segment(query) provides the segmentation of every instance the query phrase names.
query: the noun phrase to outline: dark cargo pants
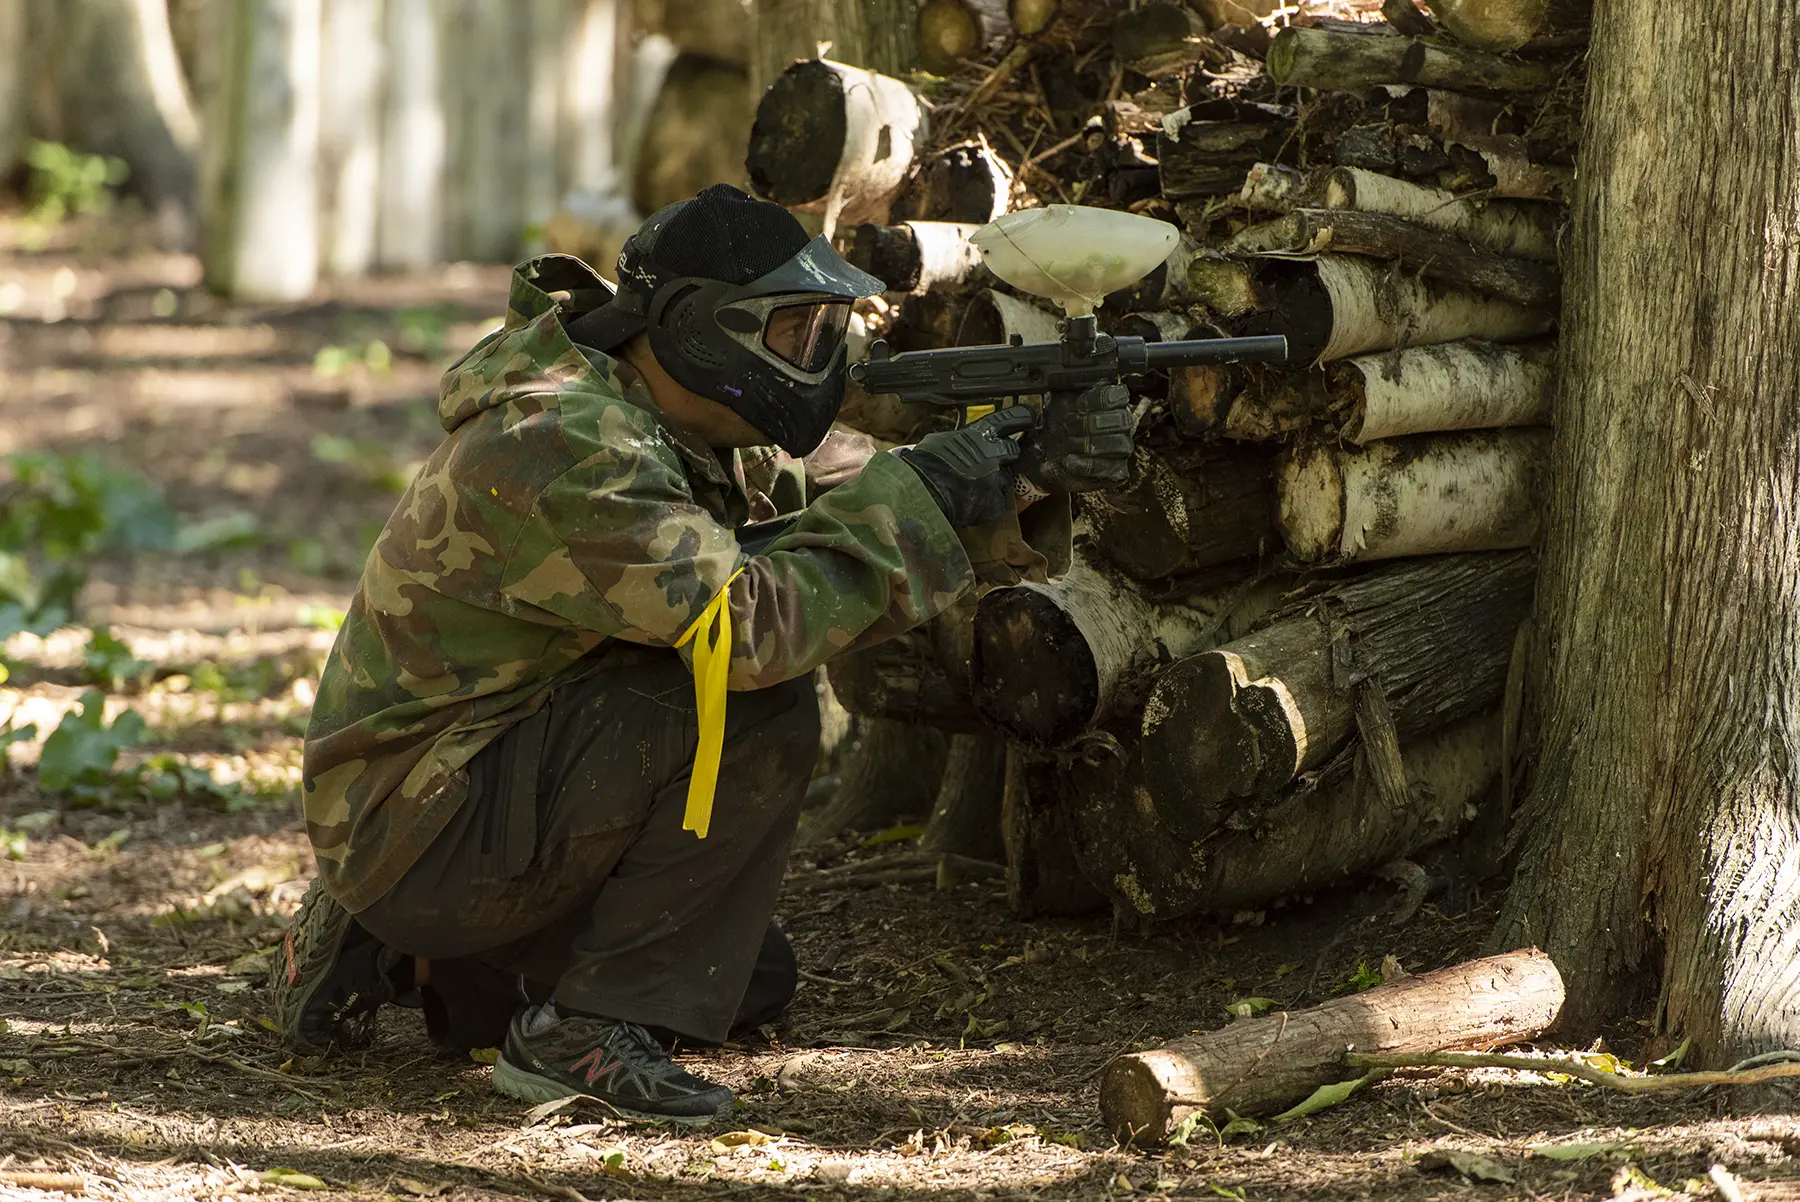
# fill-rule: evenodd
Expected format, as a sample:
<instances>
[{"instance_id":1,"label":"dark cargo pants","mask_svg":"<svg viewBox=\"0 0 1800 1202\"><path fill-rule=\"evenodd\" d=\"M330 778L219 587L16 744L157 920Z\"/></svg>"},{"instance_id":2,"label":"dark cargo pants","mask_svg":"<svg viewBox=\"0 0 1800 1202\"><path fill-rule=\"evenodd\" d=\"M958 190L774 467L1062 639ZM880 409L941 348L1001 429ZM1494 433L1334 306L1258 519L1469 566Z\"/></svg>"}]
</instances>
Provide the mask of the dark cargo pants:
<instances>
[{"instance_id":1,"label":"dark cargo pants","mask_svg":"<svg viewBox=\"0 0 1800 1202\"><path fill-rule=\"evenodd\" d=\"M723 1041L730 1030L774 1018L793 995L797 975L790 947L770 920L818 743L817 699L810 678L729 696L725 739L709 835L704 841L681 829L697 736L693 676L673 652L614 644L553 695L540 714L508 731L471 761L469 795L448 826L394 889L356 917L388 946L432 961L426 1004L434 1035L451 1045L490 1046L518 1002L517 977L552 987L560 1005L705 1041Z\"/></svg>"}]
</instances>

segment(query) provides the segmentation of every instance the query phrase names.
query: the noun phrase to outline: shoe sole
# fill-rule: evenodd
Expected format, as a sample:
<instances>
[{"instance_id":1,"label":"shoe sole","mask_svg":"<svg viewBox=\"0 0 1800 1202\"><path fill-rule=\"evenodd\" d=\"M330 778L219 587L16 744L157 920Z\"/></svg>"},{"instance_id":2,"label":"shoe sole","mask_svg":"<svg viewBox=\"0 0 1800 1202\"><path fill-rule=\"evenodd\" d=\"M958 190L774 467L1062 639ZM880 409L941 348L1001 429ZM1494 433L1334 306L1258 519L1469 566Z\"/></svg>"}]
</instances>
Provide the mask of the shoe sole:
<instances>
[{"instance_id":1,"label":"shoe sole","mask_svg":"<svg viewBox=\"0 0 1800 1202\"><path fill-rule=\"evenodd\" d=\"M516 1099L536 1106L573 1097L592 1097L556 1081L514 1066L502 1055L493 1068L492 1083L497 1090ZM655 1122L667 1122L689 1127L702 1127L714 1123L719 1117L719 1111L703 1116L679 1116L639 1111L601 1102L609 1109L621 1116Z\"/></svg>"},{"instance_id":2,"label":"shoe sole","mask_svg":"<svg viewBox=\"0 0 1800 1202\"><path fill-rule=\"evenodd\" d=\"M331 1050L337 1045L332 1039L321 1042L307 1039L300 1030L299 1019L330 975L329 967L312 973L309 985L307 975L302 969L302 960L317 957L321 944L340 948L353 916L326 893L316 877L302 903L302 911L285 934L271 967L271 978L276 997L276 1019L284 1045L290 1050L315 1056ZM300 937L316 906L332 907L325 918L318 921L317 937L308 941L304 952L300 947ZM318 889L318 897L311 896Z\"/></svg>"}]
</instances>

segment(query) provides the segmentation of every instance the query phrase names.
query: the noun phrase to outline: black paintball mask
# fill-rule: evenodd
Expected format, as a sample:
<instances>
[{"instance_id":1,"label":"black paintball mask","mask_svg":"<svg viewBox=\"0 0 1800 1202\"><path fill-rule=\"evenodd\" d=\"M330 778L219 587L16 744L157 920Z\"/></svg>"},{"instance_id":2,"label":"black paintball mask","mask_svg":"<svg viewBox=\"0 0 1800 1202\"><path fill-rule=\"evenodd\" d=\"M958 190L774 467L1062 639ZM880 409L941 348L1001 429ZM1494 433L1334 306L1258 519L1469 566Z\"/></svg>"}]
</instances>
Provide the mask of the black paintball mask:
<instances>
[{"instance_id":1,"label":"black paintball mask","mask_svg":"<svg viewBox=\"0 0 1800 1202\"><path fill-rule=\"evenodd\" d=\"M607 352L644 330L659 364L677 383L734 411L789 454L802 457L820 445L842 405L847 368L846 337L853 300L882 292L883 282L845 262L823 237L810 238L788 210L724 185L713 185L692 198L659 209L626 243L618 261L619 290L609 302L568 321L567 330L573 342Z\"/></svg>"}]
</instances>

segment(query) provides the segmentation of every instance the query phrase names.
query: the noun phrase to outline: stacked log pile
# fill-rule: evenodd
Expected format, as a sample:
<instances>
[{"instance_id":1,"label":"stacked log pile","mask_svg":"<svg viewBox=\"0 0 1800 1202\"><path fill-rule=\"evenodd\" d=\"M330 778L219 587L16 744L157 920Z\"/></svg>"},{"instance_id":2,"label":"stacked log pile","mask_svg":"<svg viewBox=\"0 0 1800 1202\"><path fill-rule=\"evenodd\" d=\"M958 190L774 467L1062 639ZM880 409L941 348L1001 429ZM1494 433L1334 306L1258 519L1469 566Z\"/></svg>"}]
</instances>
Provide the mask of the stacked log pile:
<instances>
[{"instance_id":1,"label":"stacked log pile","mask_svg":"<svg viewBox=\"0 0 1800 1202\"><path fill-rule=\"evenodd\" d=\"M1124 15L1074 0L1012 0L1008 27L993 6L969 1L986 53L947 78L882 79L820 61L793 65L763 96L750 144L750 178L764 194L820 215L849 256L892 288L861 317L900 349L1054 337L1056 316L993 279L965 247L967 229L1006 209L1060 201L1126 209L1179 224L1185 235L1166 263L1101 307L1102 330L1157 339L1281 333L1293 349L1287 367L1200 367L1129 381L1145 402L1131 482L1120 491L1077 497L1076 565L1058 579L997 589L896 649L845 658L832 677L852 711L953 731L950 759L994 775L978 741L1005 738L1004 824L1015 899L1023 911L1066 909L1099 892L1124 914L1150 920L1254 908L1369 872L1464 831L1479 813L1504 819L1520 702L1519 631L1530 607L1554 382L1558 236L1575 147L1586 15L1577 4L1439 0L1429 15L1407 0L1282 8L1150 0ZM913 437L937 416L860 396L849 414L882 438Z\"/></svg>"}]
</instances>

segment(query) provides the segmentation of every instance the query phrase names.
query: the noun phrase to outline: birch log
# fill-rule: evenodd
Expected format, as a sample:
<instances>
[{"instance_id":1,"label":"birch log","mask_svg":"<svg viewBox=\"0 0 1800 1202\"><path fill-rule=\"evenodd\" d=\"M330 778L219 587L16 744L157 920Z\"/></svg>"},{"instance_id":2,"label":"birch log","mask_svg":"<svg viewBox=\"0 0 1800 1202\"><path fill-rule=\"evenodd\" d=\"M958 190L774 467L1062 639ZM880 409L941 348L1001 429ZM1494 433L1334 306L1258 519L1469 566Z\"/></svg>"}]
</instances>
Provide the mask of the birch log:
<instances>
[{"instance_id":1,"label":"birch log","mask_svg":"<svg viewBox=\"0 0 1800 1202\"><path fill-rule=\"evenodd\" d=\"M1455 90L1510 93L1543 91L1554 85L1558 73L1551 65L1494 55L1444 42L1335 29L1290 27L1275 35L1265 62L1269 77L1279 85L1345 91L1359 91L1386 85L1411 84Z\"/></svg>"},{"instance_id":2,"label":"birch log","mask_svg":"<svg viewBox=\"0 0 1800 1202\"><path fill-rule=\"evenodd\" d=\"M1260 449L1187 447L1161 452L1141 446L1134 452L1130 482L1114 492L1083 494L1079 501L1096 552L1139 580L1160 580L1238 561L1255 560L1275 550L1278 541L1272 458Z\"/></svg>"},{"instance_id":3,"label":"birch log","mask_svg":"<svg viewBox=\"0 0 1800 1202\"><path fill-rule=\"evenodd\" d=\"M1289 1108L1323 1086L1361 1076L1341 1063L1344 1051L1422 1053L1456 1049L1481 1049L1533 1039L1556 1024L1564 1001L1563 981L1549 956L1532 949L1472 961L1390 983L1302 1011L1268 1014L1172 1042L1156 1050L1119 1056L1107 1068L1101 1083L1101 1112L1106 1125L1121 1142L1160 1143L1190 1116L1263 1115Z\"/></svg>"},{"instance_id":4,"label":"birch log","mask_svg":"<svg viewBox=\"0 0 1800 1202\"><path fill-rule=\"evenodd\" d=\"M1280 530L1288 550L1306 563L1367 561L1407 556L1527 547L1537 539L1549 446L1548 430L1519 429L1410 436L1357 447L1301 446L1287 453L1277 470Z\"/></svg>"},{"instance_id":5,"label":"birch log","mask_svg":"<svg viewBox=\"0 0 1800 1202\"><path fill-rule=\"evenodd\" d=\"M1359 256L1322 254L1308 260L1255 259L1226 264L1198 259L1189 276L1197 297L1205 299L1234 335L1280 334L1288 337L1292 364L1321 363L1380 350L1477 338L1498 342L1522 341L1545 334L1554 324L1555 313L1450 288Z\"/></svg>"},{"instance_id":6,"label":"birch log","mask_svg":"<svg viewBox=\"0 0 1800 1202\"><path fill-rule=\"evenodd\" d=\"M852 264L882 280L889 290L921 294L936 288L991 287L994 279L983 264L979 252L967 239L980 226L970 223L912 221L890 226L867 223L857 226L847 258Z\"/></svg>"},{"instance_id":7,"label":"birch log","mask_svg":"<svg viewBox=\"0 0 1800 1202\"><path fill-rule=\"evenodd\" d=\"M756 110L746 166L757 193L799 211L826 214L828 223L882 221L913 166L916 144L928 136L925 109L903 82L877 73L823 59L811 59L788 66L764 94Z\"/></svg>"},{"instance_id":8,"label":"birch log","mask_svg":"<svg viewBox=\"0 0 1800 1202\"><path fill-rule=\"evenodd\" d=\"M1009 210L1014 186L1013 171L988 143L983 135L974 140L953 146L936 156L924 167L917 185L904 190L902 204L908 217L941 221L986 224Z\"/></svg>"},{"instance_id":9,"label":"birch log","mask_svg":"<svg viewBox=\"0 0 1800 1202\"><path fill-rule=\"evenodd\" d=\"M1047 310L1008 294L989 288L977 294L966 309L958 328L955 345L974 346L1006 343L1016 334L1027 343L1054 342L1060 337L1060 318Z\"/></svg>"},{"instance_id":10,"label":"birch log","mask_svg":"<svg viewBox=\"0 0 1800 1202\"><path fill-rule=\"evenodd\" d=\"M1389 214L1456 235L1500 253L1552 264L1556 263L1556 231L1562 215L1556 206L1524 202L1484 201L1460 198L1453 193L1355 168L1339 168L1331 172L1325 183L1324 200L1325 208Z\"/></svg>"},{"instance_id":11,"label":"birch log","mask_svg":"<svg viewBox=\"0 0 1800 1202\"><path fill-rule=\"evenodd\" d=\"M1277 615L1249 635L1177 663L1160 673L1146 703L1140 727L1143 789L1165 824L1183 837L1200 838L1218 828L1248 801L1275 797L1299 774L1327 763L1357 727L1357 692L1369 687L1380 690L1398 738L1409 739L1500 703L1516 630L1529 608L1536 564L1528 553L1462 556L1410 563L1333 585Z\"/></svg>"},{"instance_id":12,"label":"birch log","mask_svg":"<svg viewBox=\"0 0 1800 1202\"><path fill-rule=\"evenodd\" d=\"M1027 583L988 591L979 603L974 622L973 695L981 715L1017 741L1037 747L1064 745L1109 715L1120 695L1155 665L1192 656L1247 625L1273 601L1273 589L1237 586L1162 602L1151 601L1138 585L1079 561L1066 575L1045 583Z\"/></svg>"},{"instance_id":13,"label":"birch log","mask_svg":"<svg viewBox=\"0 0 1800 1202\"><path fill-rule=\"evenodd\" d=\"M1226 253L1300 255L1329 251L1398 262L1409 270L1455 289L1494 296L1528 308L1555 308L1560 298L1560 277L1554 266L1499 253L1438 228L1391 215L1340 209L1299 208L1272 222L1252 226L1233 236L1225 245Z\"/></svg>"},{"instance_id":14,"label":"birch log","mask_svg":"<svg viewBox=\"0 0 1800 1202\"><path fill-rule=\"evenodd\" d=\"M220 134L205 141L202 238L207 287L234 298L293 301L310 295L318 279L319 253L316 171L320 105L321 0L241 0L221 14L227 28L222 68L209 123Z\"/></svg>"},{"instance_id":15,"label":"birch log","mask_svg":"<svg viewBox=\"0 0 1800 1202\"><path fill-rule=\"evenodd\" d=\"M1340 429L1350 441L1361 444L1417 433L1549 425L1554 392L1553 343L1506 346L1476 342L1460 342L1413 348L1396 354L1358 357L1330 369L1341 384L1347 411Z\"/></svg>"}]
</instances>

